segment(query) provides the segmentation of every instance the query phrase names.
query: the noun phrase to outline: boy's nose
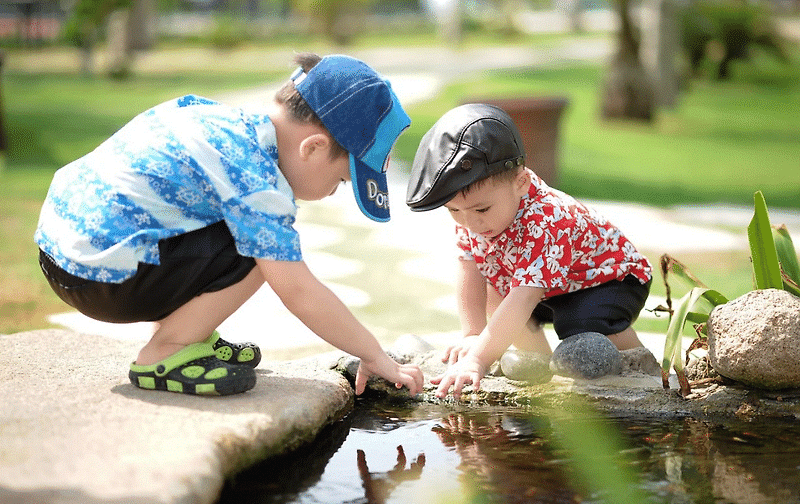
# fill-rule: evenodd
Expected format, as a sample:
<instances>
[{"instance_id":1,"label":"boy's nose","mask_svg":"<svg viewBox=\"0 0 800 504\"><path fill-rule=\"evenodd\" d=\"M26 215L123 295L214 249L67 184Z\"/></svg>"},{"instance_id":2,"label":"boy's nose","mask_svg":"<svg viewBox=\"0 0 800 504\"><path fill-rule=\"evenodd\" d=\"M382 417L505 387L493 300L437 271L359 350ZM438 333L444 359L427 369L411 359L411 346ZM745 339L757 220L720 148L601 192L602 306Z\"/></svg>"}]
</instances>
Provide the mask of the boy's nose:
<instances>
[{"instance_id":1,"label":"boy's nose","mask_svg":"<svg viewBox=\"0 0 800 504\"><path fill-rule=\"evenodd\" d=\"M482 222L481 217L477 214L473 215L468 215L465 219L466 221L465 226L471 230L476 232L480 231L479 226Z\"/></svg>"}]
</instances>

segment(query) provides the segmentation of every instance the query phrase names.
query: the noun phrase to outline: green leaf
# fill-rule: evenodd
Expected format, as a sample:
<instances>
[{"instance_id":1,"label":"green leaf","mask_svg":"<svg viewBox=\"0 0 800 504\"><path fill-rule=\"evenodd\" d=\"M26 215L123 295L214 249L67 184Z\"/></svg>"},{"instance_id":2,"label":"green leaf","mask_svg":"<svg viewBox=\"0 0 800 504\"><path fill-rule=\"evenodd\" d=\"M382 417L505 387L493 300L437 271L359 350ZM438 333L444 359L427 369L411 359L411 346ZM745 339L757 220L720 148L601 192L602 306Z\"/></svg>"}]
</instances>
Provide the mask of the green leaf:
<instances>
[{"instance_id":1,"label":"green leaf","mask_svg":"<svg viewBox=\"0 0 800 504\"><path fill-rule=\"evenodd\" d=\"M795 285L800 284L800 264L790 235L785 225L779 226L772 226L772 233L780 265L782 271ZM784 279L784 284L788 283Z\"/></svg>"},{"instance_id":2,"label":"green leaf","mask_svg":"<svg viewBox=\"0 0 800 504\"><path fill-rule=\"evenodd\" d=\"M780 266L767 211L765 200L760 190L754 194L755 208L754 215L747 229L751 251L754 275L757 289L766 289L770 288L783 289L783 284L780 271Z\"/></svg>"},{"instance_id":3,"label":"green leaf","mask_svg":"<svg viewBox=\"0 0 800 504\"><path fill-rule=\"evenodd\" d=\"M686 317L686 321L696 324L706 323L709 317L710 309L709 313L689 312Z\"/></svg>"},{"instance_id":4,"label":"green leaf","mask_svg":"<svg viewBox=\"0 0 800 504\"><path fill-rule=\"evenodd\" d=\"M666 335L664 354L662 362L662 369L666 374L673 365L677 372L683 370L684 362L681 345L683 329L687 321L698 323L705 322L714 307L728 302L727 298L715 290L705 288L695 287L680 299L677 307L670 321Z\"/></svg>"},{"instance_id":5,"label":"green leaf","mask_svg":"<svg viewBox=\"0 0 800 504\"><path fill-rule=\"evenodd\" d=\"M678 260L668 254L662 254L661 261L662 274L666 282L667 274L671 273L682 280L691 287L706 287L706 285L701 281L690 271L688 267Z\"/></svg>"}]
</instances>

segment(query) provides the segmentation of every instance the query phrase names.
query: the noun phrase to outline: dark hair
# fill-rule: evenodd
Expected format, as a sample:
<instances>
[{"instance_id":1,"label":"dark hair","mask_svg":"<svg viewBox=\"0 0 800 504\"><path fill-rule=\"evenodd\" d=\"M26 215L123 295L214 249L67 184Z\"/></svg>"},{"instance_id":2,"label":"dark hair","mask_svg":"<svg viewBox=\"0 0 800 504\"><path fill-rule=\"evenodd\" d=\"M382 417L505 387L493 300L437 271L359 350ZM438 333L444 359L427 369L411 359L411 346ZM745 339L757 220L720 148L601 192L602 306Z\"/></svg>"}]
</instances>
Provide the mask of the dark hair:
<instances>
[{"instance_id":1,"label":"dark hair","mask_svg":"<svg viewBox=\"0 0 800 504\"><path fill-rule=\"evenodd\" d=\"M296 89L292 81L288 80L277 92L275 96L275 100L287 109L291 116L299 121L311 123L326 129L331 140L331 159L337 159L348 154L346 150L336 141L316 114ZM294 57L294 62L303 69L304 72L308 72L321 61L321 57L313 53L299 53Z\"/></svg>"},{"instance_id":2,"label":"dark hair","mask_svg":"<svg viewBox=\"0 0 800 504\"><path fill-rule=\"evenodd\" d=\"M486 177L479 179L460 189L458 193L463 196L466 196L469 192L482 186L488 181L492 181L493 183L510 182L514 180L517 176L519 174L520 166L514 165L513 169L504 169L498 172L496 172Z\"/></svg>"}]
</instances>

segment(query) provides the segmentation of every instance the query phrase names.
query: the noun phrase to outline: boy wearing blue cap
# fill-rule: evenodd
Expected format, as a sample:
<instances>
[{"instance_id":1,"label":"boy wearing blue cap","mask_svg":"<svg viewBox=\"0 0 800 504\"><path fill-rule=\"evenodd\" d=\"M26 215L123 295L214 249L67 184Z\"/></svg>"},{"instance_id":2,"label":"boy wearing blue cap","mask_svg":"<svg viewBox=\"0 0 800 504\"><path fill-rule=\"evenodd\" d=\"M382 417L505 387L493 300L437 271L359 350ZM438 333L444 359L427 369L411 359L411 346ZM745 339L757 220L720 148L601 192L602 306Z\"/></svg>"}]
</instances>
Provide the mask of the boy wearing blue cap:
<instances>
[{"instance_id":1,"label":"boy wearing blue cap","mask_svg":"<svg viewBox=\"0 0 800 504\"><path fill-rule=\"evenodd\" d=\"M523 143L517 127L502 109L484 104L467 104L446 112L424 136L416 153L408 186L407 203L413 211L425 211L445 206L456 223L456 237L461 253L457 288L464 343L447 349L443 360L449 363L446 373L430 381L439 385L436 395L444 398L452 386L456 398L467 383L477 388L487 369L513 343L518 349L551 354L540 324L550 322L561 340L587 331L605 335L621 350L642 345L631 325L647 300L652 274L651 264L612 223L566 194L548 186L526 166Z\"/></svg>"},{"instance_id":2,"label":"boy wearing blue cap","mask_svg":"<svg viewBox=\"0 0 800 504\"><path fill-rule=\"evenodd\" d=\"M381 223L390 219L385 170L393 143L410 122L388 83L364 62L345 56L298 55L299 68L278 92L267 114L251 114L192 94L158 105L136 117L96 149L56 172L42 209L35 238L40 248L40 265L53 290L66 302L91 318L111 322L157 321L157 329L130 367L129 378L137 387L194 394L225 395L254 388L260 351L253 343L235 344L222 340L214 329L267 282L291 312L324 340L362 359L354 388L360 395L370 374L376 374L415 394L423 387L419 367L395 363L343 303L311 273L302 259L298 235L293 226L297 209L294 200L319 200L334 193L342 182L351 181L357 203L364 214Z\"/></svg>"}]
</instances>

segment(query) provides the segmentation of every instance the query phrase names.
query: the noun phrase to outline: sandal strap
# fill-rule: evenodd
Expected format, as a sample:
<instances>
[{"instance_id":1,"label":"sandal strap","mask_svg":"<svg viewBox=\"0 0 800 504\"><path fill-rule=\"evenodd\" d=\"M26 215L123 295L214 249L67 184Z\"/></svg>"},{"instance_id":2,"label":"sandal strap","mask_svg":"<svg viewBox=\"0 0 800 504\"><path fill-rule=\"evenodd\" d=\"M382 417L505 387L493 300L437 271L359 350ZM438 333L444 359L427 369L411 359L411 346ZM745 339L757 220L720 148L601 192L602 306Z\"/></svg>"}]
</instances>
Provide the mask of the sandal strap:
<instances>
[{"instance_id":1,"label":"sandal strap","mask_svg":"<svg viewBox=\"0 0 800 504\"><path fill-rule=\"evenodd\" d=\"M212 347L206 341L189 345L172 355L154 364L142 366L132 363L130 369L137 373L142 373L153 372L156 376L160 377L164 376L173 370L195 360L215 355L217 354Z\"/></svg>"},{"instance_id":2,"label":"sandal strap","mask_svg":"<svg viewBox=\"0 0 800 504\"><path fill-rule=\"evenodd\" d=\"M206 343L212 346L219 340L221 339L221 337L220 333L216 330L214 330L211 335L207 339L202 342Z\"/></svg>"}]
</instances>

